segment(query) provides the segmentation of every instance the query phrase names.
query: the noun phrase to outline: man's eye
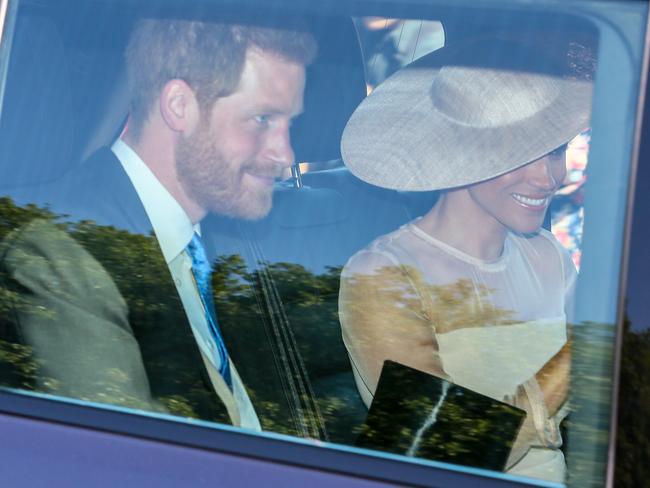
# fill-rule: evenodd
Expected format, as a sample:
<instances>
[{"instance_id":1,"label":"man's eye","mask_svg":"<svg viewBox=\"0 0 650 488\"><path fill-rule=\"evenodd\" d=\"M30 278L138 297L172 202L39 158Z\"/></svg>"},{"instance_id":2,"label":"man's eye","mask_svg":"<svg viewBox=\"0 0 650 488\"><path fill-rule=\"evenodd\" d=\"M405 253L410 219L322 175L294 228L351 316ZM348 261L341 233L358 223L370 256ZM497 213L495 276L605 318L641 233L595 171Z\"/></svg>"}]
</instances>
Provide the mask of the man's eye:
<instances>
[{"instance_id":1,"label":"man's eye","mask_svg":"<svg viewBox=\"0 0 650 488\"><path fill-rule=\"evenodd\" d=\"M254 119L258 124L267 125L269 122L269 116L267 115L256 115L255 117L254 115Z\"/></svg>"}]
</instances>

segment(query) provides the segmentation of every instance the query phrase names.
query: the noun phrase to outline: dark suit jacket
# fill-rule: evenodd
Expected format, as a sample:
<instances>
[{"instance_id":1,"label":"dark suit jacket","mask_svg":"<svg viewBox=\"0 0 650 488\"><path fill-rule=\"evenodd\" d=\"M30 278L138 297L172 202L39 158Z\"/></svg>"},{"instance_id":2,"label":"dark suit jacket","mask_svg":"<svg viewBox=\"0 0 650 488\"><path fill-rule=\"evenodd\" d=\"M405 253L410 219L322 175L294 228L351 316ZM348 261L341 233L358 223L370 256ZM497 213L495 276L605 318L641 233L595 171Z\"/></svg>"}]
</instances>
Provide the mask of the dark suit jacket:
<instances>
[{"instance_id":1,"label":"dark suit jacket","mask_svg":"<svg viewBox=\"0 0 650 488\"><path fill-rule=\"evenodd\" d=\"M12 306L12 315L2 314L0 332L0 380L6 385L107 403L111 403L228 423L229 419L225 408L212 388L181 302L145 211L128 177L112 152L105 147L91 157L82 167L58 183L48 200L51 209L39 212L4 201L0 212L19 216L21 227L5 234L0 253L0 278L5 297L0 306Z\"/></svg>"}]
</instances>

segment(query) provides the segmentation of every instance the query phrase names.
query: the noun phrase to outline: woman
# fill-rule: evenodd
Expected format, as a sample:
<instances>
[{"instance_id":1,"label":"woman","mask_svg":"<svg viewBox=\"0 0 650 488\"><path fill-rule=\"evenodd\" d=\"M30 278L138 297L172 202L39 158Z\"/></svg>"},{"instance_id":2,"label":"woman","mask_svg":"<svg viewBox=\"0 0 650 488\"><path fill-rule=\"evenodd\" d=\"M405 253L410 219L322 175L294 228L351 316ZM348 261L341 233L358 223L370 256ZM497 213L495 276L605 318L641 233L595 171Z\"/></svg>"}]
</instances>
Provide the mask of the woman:
<instances>
[{"instance_id":1,"label":"woman","mask_svg":"<svg viewBox=\"0 0 650 488\"><path fill-rule=\"evenodd\" d=\"M369 183L399 190L444 190L428 214L377 240L351 258L343 271L339 303L343 337L352 362L360 394L369 406L386 358L431 373L465 387L525 409L528 415L508 459L507 471L562 482L565 470L558 425L566 413L570 363L566 314L576 272L569 256L549 232L541 228L549 204L565 175L564 151L568 142L589 124L591 84L568 77L563 65L547 59L529 46L505 41L482 41L432 53L386 80L356 110L343 133L342 157L352 172Z\"/></svg>"}]
</instances>

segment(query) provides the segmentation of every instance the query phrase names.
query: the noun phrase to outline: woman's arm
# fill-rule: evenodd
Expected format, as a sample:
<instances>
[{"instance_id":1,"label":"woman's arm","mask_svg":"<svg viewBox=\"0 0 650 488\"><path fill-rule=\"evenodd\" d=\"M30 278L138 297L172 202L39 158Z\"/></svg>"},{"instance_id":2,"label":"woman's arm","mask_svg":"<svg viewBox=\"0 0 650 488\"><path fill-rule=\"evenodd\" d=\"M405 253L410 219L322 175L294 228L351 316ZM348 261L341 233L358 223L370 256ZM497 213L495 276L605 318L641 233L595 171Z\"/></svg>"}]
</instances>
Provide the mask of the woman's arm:
<instances>
[{"instance_id":1,"label":"woman's arm","mask_svg":"<svg viewBox=\"0 0 650 488\"><path fill-rule=\"evenodd\" d=\"M554 416L567 400L569 395L570 381L571 355L571 342L569 339L559 352L545 364L543 368L537 373L536 378L543 396L544 402L548 411L548 416Z\"/></svg>"},{"instance_id":2,"label":"woman's arm","mask_svg":"<svg viewBox=\"0 0 650 488\"><path fill-rule=\"evenodd\" d=\"M559 256L564 290L564 308L567 324L567 334L569 338L560 351L547 362L535 377L541 391L550 417L554 416L568 400L570 387L571 351L572 345L570 329L573 318L573 298L577 276L577 270L569 254L554 238L552 242Z\"/></svg>"},{"instance_id":3,"label":"woman's arm","mask_svg":"<svg viewBox=\"0 0 650 488\"><path fill-rule=\"evenodd\" d=\"M441 377L446 378L439 356L434 327L419 292L421 278L416 270L399 265L387 256L377 252L364 251L351 258L341 276L341 285L339 295L339 317L341 322L343 338L355 370L357 385L366 405L370 404L379 379L383 362L389 359Z\"/></svg>"}]
</instances>

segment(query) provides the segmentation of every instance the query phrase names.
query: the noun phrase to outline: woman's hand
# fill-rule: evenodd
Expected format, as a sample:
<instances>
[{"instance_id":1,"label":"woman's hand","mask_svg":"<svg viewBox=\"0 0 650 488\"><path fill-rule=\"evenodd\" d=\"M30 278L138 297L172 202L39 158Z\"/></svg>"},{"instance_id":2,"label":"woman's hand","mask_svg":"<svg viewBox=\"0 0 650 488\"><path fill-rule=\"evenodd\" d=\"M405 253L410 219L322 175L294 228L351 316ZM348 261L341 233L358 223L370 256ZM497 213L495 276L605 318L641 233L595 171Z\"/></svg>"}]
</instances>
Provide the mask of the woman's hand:
<instances>
[{"instance_id":1,"label":"woman's hand","mask_svg":"<svg viewBox=\"0 0 650 488\"><path fill-rule=\"evenodd\" d=\"M571 351L572 340L568 340L559 352L544 365L541 370L537 373L536 378L542 392L544 400L548 410L549 416L553 416L562 406L566 401L568 397L570 385Z\"/></svg>"}]
</instances>

